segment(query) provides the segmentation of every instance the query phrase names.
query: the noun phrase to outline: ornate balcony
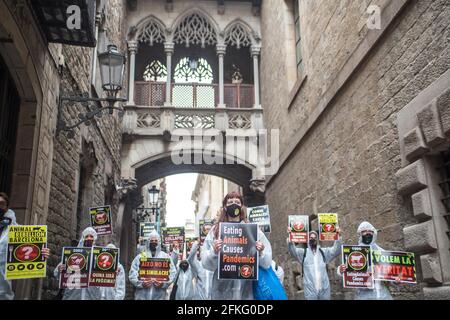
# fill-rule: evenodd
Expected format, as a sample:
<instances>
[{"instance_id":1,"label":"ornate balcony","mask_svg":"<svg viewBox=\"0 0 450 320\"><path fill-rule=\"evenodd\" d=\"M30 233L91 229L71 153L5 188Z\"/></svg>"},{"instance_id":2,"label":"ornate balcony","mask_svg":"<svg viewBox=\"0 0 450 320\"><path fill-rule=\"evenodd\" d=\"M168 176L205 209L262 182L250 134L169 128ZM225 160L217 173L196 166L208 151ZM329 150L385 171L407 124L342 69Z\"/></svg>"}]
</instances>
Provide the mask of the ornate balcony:
<instances>
[{"instance_id":1,"label":"ornate balcony","mask_svg":"<svg viewBox=\"0 0 450 320\"><path fill-rule=\"evenodd\" d=\"M215 108L219 103L219 89L218 84L185 83L181 84L171 84L172 107L199 108ZM135 91L134 100L137 106L163 106L166 95L166 82L159 82L137 81L135 84ZM227 108L252 108L254 104L254 86L250 84L224 84L224 101Z\"/></svg>"}]
</instances>

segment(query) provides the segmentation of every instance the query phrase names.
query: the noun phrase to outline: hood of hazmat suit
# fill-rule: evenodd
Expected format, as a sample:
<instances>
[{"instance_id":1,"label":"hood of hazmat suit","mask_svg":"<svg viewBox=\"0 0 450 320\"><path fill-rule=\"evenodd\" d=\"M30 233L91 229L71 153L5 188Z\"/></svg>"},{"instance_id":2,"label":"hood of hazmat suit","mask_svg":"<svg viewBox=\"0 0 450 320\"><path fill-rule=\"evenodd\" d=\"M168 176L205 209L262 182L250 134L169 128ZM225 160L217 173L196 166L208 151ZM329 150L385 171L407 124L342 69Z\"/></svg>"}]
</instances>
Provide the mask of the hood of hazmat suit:
<instances>
[{"instance_id":1,"label":"hood of hazmat suit","mask_svg":"<svg viewBox=\"0 0 450 320\"><path fill-rule=\"evenodd\" d=\"M118 273L116 277L116 284L114 288L112 287L100 287L100 292L102 301L103 300L124 300L126 292L126 288L125 271L123 267L119 262L118 264ZM113 244L108 244L107 247L110 248L116 249L117 247Z\"/></svg>"},{"instance_id":2,"label":"hood of hazmat suit","mask_svg":"<svg viewBox=\"0 0 450 320\"><path fill-rule=\"evenodd\" d=\"M328 264L341 253L342 238L339 238L332 247L321 248L318 242L315 254L308 241L307 249L301 248L297 248L294 243L288 241L288 248L289 252L298 262L303 263L303 286L305 298L307 300L330 300L330 285L326 265ZM319 238L317 232L311 230L310 234L315 233L319 242Z\"/></svg>"},{"instance_id":3,"label":"hood of hazmat suit","mask_svg":"<svg viewBox=\"0 0 450 320\"><path fill-rule=\"evenodd\" d=\"M186 261L190 267L184 272L180 266L178 273L178 286L176 294L176 300L205 300L206 298L205 288L206 282L205 271L201 264L197 258L197 251L199 248L198 242L194 242L188 257Z\"/></svg>"},{"instance_id":4,"label":"hood of hazmat suit","mask_svg":"<svg viewBox=\"0 0 450 320\"><path fill-rule=\"evenodd\" d=\"M5 272L8 250L7 246L8 242L8 227L4 226L1 231L0 238L0 300L14 300L14 293L12 287L11 281L7 281L5 278ZM10 225L17 225L16 219L15 212L9 209L4 215L4 218L9 218L11 221Z\"/></svg>"},{"instance_id":5,"label":"hood of hazmat suit","mask_svg":"<svg viewBox=\"0 0 450 320\"><path fill-rule=\"evenodd\" d=\"M214 272L212 279L211 290L210 294L212 300L253 300L253 292L252 281L240 280L218 279L218 255L214 250L214 231L217 225L213 226L205 239L201 252L201 258L202 266L207 270ZM271 245L264 233L257 227L257 240L262 242L264 245L264 249L259 256L259 267L266 269L271 268L272 254ZM243 220L239 223L245 223Z\"/></svg>"},{"instance_id":6,"label":"hood of hazmat suit","mask_svg":"<svg viewBox=\"0 0 450 320\"><path fill-rule=\"evenodd\" d=\"M64 289L63 300L97 300L101 299L100 287L90 287L86 288L81 288L83 289L75 288L68 288ZM82 234L77 247L84 247L84 241L87 236L90 235L94 237L93 246L94 246L97 239L97 232L91 227L87 227L82 233ZM62 262L54 269L54 276L59 279L60 274L58 269Z\"/></svg>"},{"instance_id":7,"label":"hood of hazmat suit","mask_svg":"<svg viewBox=\"0 0 450 320\"><path fill-rule=\"evenodd\" d=\"M382 281L374 281L374 289L366 289L360 288L355 290L355 300L391 300L393 299L389 291ZM357 233L359 241L358 245L368 245L363 243L362 238L362 231L373 231L373 238L370 246L372 250L384 250L376 243L377 239L377 229L370 223L364 220L357 229Z\"/></svg>"},{"instance_id":8,"label":"hood of hazmat suit","mask_svg":"<svg viewBox=\"0 0 450 320\"><path fill-rule=\"evenodd\" d=\"M174 280L176 273L176 268L170 256L166 253L161 250L161 240L160 236L156 230L153 230L149 237L148 245L144 251L136 256L133 261L129 273L129 279L135 288L135 300L162 300L166 299L167 289ZM169 281L163 283L161 287L158 288L152 285L150 287L146 288L143 287L144 282L139 276L139 267L141 258L162 258L170 260L170 264ZM150 250L150 241L153 239L157 239L158 243L155 252L152 253Z\"/></svg>"}]
</instances>

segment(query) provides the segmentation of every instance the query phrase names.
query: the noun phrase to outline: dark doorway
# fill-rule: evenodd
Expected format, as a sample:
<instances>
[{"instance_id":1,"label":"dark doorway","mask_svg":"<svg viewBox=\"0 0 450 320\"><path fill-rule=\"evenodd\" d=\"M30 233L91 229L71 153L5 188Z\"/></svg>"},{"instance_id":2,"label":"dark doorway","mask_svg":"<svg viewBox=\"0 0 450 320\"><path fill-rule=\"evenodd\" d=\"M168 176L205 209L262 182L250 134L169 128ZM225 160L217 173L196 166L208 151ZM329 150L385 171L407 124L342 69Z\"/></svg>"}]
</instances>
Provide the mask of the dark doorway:
<instances>
[{"instance_id":1,"label":"dark doorway","mask_svg":"<svg viewBox=\"0 0 450 320\"><path fill-rule=\"evenodd\" d=\"M20 107L20 99L13 80L5 63L0 56L0 191L11 194L14 157Z\"/></svg>"}]
</instances>

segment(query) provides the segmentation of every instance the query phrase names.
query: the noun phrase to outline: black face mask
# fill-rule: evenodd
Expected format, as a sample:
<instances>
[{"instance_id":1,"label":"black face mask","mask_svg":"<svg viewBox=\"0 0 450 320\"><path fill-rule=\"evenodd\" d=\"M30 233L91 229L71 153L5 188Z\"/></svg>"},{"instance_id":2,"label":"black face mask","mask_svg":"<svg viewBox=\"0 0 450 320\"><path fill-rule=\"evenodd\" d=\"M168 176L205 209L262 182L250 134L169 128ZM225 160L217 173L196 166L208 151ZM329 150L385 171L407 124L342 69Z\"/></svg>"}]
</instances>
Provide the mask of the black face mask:
<instances>
[{"instance_id":1,"label":"black face mask","mask_svg":"<svg viewBox=\"0 0 450 320\"><path fill-rule=\"evenodd\" d=\"M6 228L12 223L12 219L9 219L11 218L1 216L0 219L0 232L2 232L4 228Z\"/></svg>"},{"instance_id":2,"label":"black face mask","mask_svg":"<svg viewBox=\"0 0 450 320\"><path fill-rule=\"evenodd\" d=\"M0 208L0 219L2 219L6 213L6 211L4 209Z\"/></svg>"},{"instance_id":3,"label":"black face mask","mask_svg":"<svg viewBox=\"0 0 450 320\"><path fill-rule=\"evenodd\" d=\"M185 272L188 270L189 266L189 264L187 263L180 263L180 268Z\"/></svg>"},{"instance_id":4,"label":"black face mask","mask_svg":"<svg viewBox=\"0 0 450 320\"><path fill-rule=\"evenodd\" d=\"M371 234L365 234L367 235L363 235L362 238L362 242L367 245L371 244L373 239L373 235Z\"/></svg>"},{"instance_id":5,"label":"black face mask","mask_svg":"<svg viewBox=\"0 0 450 320\"><path fill-rule=\"evenodd\" d=\"M316 247L317 245L317 240L315 239L310 239L309 241L309 245L312 247Z\"/></svg>"},{"instance_id":6,"label":"black face mask","mask_svg":"<svg viewBox=\"0 0 450 320\"><path fill-rule=\"evenodd\" d=\"M236 204L232 204L226 207L226 212L228 216L234 218L240 216L241 212L241 206L240 206Z\"/></svg>"},{"instance_id":7,"label":"black face mask","mask_svg":"<svg viewBox=\"0 0 450 320\"><path fill-rule=\"evenodd\" d=\"M149 245L150 250L152 251L156 251L158 244L154 242L150 242Z\"/></svg>"},{"instance_id":8,"label":"black face mask","mask_svg":"<svg viewBox=\"0 0 450 320\"><path fill-rule=\"evenodd\" d=\"M91 247L93 246L93 242L95 241L91 240L84 240L83 245L85 247Z\"/></svg>"}]
</instances>

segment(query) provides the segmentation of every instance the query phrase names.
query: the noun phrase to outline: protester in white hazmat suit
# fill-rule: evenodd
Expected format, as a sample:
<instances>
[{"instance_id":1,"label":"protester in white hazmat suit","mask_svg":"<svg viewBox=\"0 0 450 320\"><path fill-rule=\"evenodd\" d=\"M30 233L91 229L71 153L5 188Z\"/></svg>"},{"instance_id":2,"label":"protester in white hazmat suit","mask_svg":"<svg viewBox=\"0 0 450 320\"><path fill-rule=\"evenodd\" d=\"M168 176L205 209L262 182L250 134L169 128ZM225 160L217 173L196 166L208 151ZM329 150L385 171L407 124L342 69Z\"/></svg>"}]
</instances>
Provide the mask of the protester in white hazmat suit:
<instances>
[{"instance_id":1,"label":"protester in white hazmat suit","mask_svg":"<svg viewBox=\"0 0 450 320\"><path fill-rule=\"evenodd\" d=\"M211 295L211 300L253 300L253 292L252 281L242 280L218 279L218 254L222 247L223 241L219 239L219 225L221 222L242 223L246 223L246 214L242 196L236 192L232 192L225 197L222 204L223 208L219 221L211 228L204 242L201 252L201 260L204 268L215 273L212 280ZM256 246L259 256L259 266L266 269L271 266L272 256L272 251L270 243L262 231L258 228Z\"/></svg>"},{"instance_id":2,"label":"protester in white hazmat suit","mask_svg":"<svg viewBox=\"0 0 450 320\"><path fill-rule=\"evenodd\" d=\"M318 233L312 230L309 234L309 241L306 249L302 248L297 248L294 244L287 239L289 253L302 264L303 272L303 283L304 295L306 300L329 300L331 296L330 289L330 285L326 266L341 253L341 249L342 241L340 237L334 243L333 247L321 248L318 242ZM340 232L339 227L337 231L338 235ZM288 233L290 232L290 228L288 228Z\"/></svg>"},{"instance_id":3,"label":"protester in white hazmat suit","mask_svg":"<svg viewBox=\"0 0 450 320\"><path fill-rule=\"evenodd\" d=\"M177 276L177 289L176 293L175 300L205 300L206 298L205 288L204 288L206 284L205 271L200 263L197 258L197 252L199 245L197 241L195 241L192 246L191 250L187 259L180 262L179 268Z\"/></svg>"},{"instance_id":4,"label":"protester in white hazmat suit","mask_svg":"<svg viewBox=\"0 0 450 320\"><path fill-rule=\"evenodd\" d=\"M125 271L122 265L123 264L118 263L117 274L116 279L116 283L115 287L100 287L101 297L102 300L124 300L126 292L126 288ZM110 248L116 249L117 247L113 244L108 244L107 247Z\"/></svg>"},{"instance_id":5,"label":"protester in white hazmat suit","mask_svg":"<svg viewBox=\"0 0 450 320\"><path fill-rule=\"evenodd\" d=\"M176 268L172 260L169 255L161 250L161 241L160 236L155 230L150 233L148 245L145 251L137 255L133 261L131 267L129 274L129 280L136 287L135 296L135 300L164 300L166 297L167 289L174 279L176 274ZM144 281L139 279L139 266L141 257L162 258L170 259L170 263L169 282L160 282L153 279Z\"/></svg>"},{"instance_id":6,"label":"protester in white hazmat suit","mask_svg":"<svg viewBox=\"0 0 450 320\"><path fill-rule=\"evenodd\" d=\"M64 289L63 300L97 300L101 299L100 287L90 287L81 289L73 287L75 288L68 288ZM97 232L91 227L87 227L82 233L81 239L79 240L78 247L93 247L97 239ZM54 270L54 276L59 280L60 272L65 271L65 266L60 262Z\"/></svg>"},{"instance_id":7,"label":"protester in white hazmat suit","mask_svg":"<svg viewBox=\"0 0 450 320\"><path fill-rule=\"evenodd\" d=\"M6 266L8 251L8 226L12 225L13 226L18 225L16 219L15 212L9 208L9 197L4 193L0 193L0 300L14 300L14 293L12 289L12 282L5 279L6 275ZM50 250L47 248L42 248L42 255L44 259L48 258L50 254Z\"/></svg>"},{"instance_id":8,"label":"protester in white hazmat suit","mask_svg":"<svg viewBox=\"0 0 450 320\"><path fill-rule=\"evenodd\" d=\"M391 300L393 299L389 291L384 284L380 281L374 280L374 289L364 288L359 288L355 290L354 300ZM385 251L381 247L376 244L377 238L377 229L373 225L366 221L361 223L357 230L358 240L358 245L370 245L372 250L376 250ZM337 269L337 273L340 277L346 269L346 265L342 263ZM396 282L397 284L401 281L396 278Z\"/></svg>"},{"instance_id":9,"label":"protester in white hazmat suit","mask_svg":"<svg viewBox=\"0 0 450 320\"><path fill-rule=\"evenodd\" d=\"M1 217L0 226L0 300L14 300L14 293L12 290L12 285L11 281L7 281L5 278L7 255L8 253L7 243L8 245L8 225L17 225L16 219L14 211L13 211L8 208L9 204L5 194L6 199L0 196L0 219Z\"/></svg>"}]
</instances>

